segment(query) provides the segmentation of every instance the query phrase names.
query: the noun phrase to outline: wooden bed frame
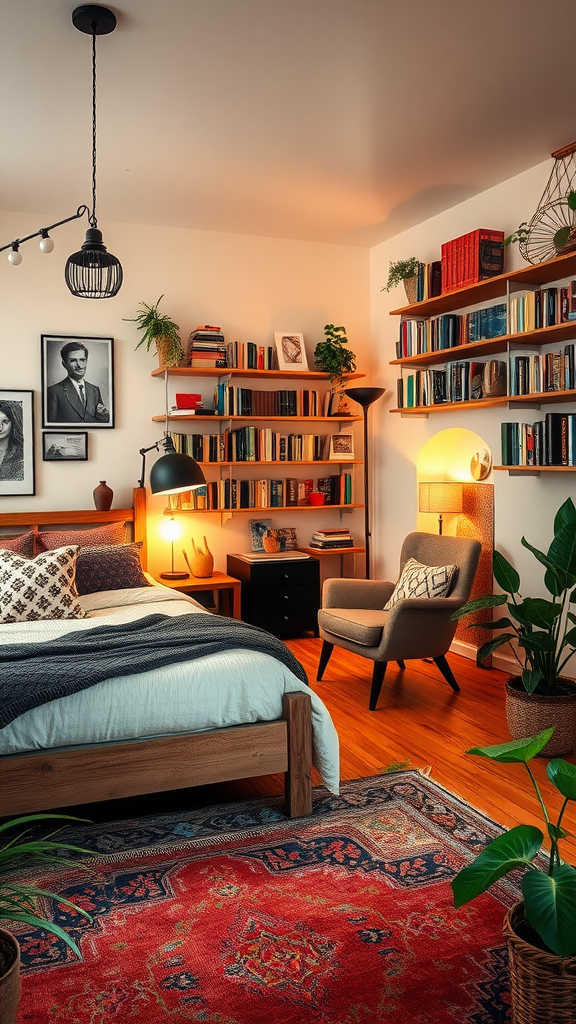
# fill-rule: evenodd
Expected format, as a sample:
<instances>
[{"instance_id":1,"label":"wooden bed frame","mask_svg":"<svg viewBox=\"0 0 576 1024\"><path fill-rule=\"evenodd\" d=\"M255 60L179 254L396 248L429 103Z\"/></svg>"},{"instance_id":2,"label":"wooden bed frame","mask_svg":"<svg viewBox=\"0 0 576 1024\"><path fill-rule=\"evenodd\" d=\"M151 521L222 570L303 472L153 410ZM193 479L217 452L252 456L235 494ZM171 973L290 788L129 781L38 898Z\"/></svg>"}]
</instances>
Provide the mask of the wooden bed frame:
<instances>
[{"instance_id":1,"label":"wooden bed frame","mask_svg":"<svg viewBox=\"0 0 576 1024\"><path fill-rule=\"evenodd\" d=\"M284 772L286 813L292 818L311 814L312 727L310 698L305 692L284 693L282 718L276 721L236 726L182 735L37 751L0 757L0 816L8 816L101 801ZM146 568L146 526L145 489L135 487L133 509L89 510L46 512L0 513L0 528L6 537L6 528L18 532L37 531L44 527L72 528L81 524L94 526L121 521L133 524L134 539L141 542L142 565Z\"/></svg>"}]
</instances>

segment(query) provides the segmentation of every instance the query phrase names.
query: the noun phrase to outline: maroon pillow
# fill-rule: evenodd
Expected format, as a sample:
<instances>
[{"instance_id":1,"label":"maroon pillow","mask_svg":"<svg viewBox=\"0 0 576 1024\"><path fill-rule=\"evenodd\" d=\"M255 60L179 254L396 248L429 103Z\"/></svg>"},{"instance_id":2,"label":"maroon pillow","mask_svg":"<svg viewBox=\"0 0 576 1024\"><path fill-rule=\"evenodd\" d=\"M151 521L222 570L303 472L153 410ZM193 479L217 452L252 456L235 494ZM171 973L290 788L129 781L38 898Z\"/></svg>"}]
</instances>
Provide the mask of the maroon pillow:
<instances>
[{"instance_id":1,"label":"maroon pillow","mask_svg":"<svg viewBox=\"0 0 576 1024\"><path fill-rule=\"evenodd\" d=\"M37 551L45 551L54 549L64 546L76 545L80 548L87 546L119 545L124 543L126 539L126 530L124 522L118 522L87 530L74 530L42 531L37 534Z\"/></svg>"},{"instance_id":2,"label":"maroon pillow","mask_svg":"<svg viewBox=\"0 0 576 1024\"><path fill-rule=\"evenodd\" d=\"M141 542L130 544L79 548L76 566L76 587L80 596L103 591L142 587L151 585L142 571L140 557Z\"/></svg>"},{"instance_id":3,"label":"maroon pillow","mask_svg":"<svg viewBox=\"0 0 576 1024\"><path fill-rule=\"evenodd\" d=\"M0 548L10 550L27 558L32 558L34 555L34 533L31 531L25 534L11 538L0 537Z\"/></svg>"}]
</instances>

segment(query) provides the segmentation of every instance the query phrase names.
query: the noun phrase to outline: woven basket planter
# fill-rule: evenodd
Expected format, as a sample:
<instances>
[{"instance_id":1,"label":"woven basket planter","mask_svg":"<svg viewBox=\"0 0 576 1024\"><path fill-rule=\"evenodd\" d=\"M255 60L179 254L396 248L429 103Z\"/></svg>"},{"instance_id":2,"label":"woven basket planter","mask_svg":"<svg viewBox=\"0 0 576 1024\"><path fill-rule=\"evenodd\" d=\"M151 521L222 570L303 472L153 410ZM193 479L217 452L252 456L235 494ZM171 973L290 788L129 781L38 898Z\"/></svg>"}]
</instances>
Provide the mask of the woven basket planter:
<instances>
[{"instance_id":1,"label":"woven basket planter","mask_svg":"<svg viewBox=\"0 0 576 1024\"><path fill-rule=\"evenodd\" d=\"M520 677L514 677L506 682L506 712L508 728L512 739L519 739L535 735L545 729L554 726L556 731L540 753L543 757L558 757L570 753L576 745L576 687L570 680L564 680L571 692L557 696L529 694L523 688Z\"/></svg>"},{"instance_id":2,"label":"woven basket planter","mask_svg":"<svg viewBox=\"0 0 576 1024\"><path fill-rule=\"evenodd\" d=\"M403 279L404 283L404 286L407 298L409 304L414 304L417 300L417 275Z\"/></svg>"},{"instance_id":3,"label":"woven basket planter","mask_svg":"<svg viewBox=\"0 0 576 1024\"><path fill-rule=\"evenodd\" d=\"M17 940L9 933L0 928L0 1024L13 1024L16 1019L21 990L20 981L20 950Z\"/></svg>"},{"instance_id":4,"label":"woven basket planter","mask_svg":"<svg viewBox=\"0 0 576 1024\"><path fill-rule=\"evenodd\" d=\"M523 902L514 905L508 912L504 921L503 934L508 946L510 983L512 1004L512 1024L576 1024L576 956L564 958L541 950L519 936L518 931L522 932L525 923Z\"/></svg>"}]
</instances>

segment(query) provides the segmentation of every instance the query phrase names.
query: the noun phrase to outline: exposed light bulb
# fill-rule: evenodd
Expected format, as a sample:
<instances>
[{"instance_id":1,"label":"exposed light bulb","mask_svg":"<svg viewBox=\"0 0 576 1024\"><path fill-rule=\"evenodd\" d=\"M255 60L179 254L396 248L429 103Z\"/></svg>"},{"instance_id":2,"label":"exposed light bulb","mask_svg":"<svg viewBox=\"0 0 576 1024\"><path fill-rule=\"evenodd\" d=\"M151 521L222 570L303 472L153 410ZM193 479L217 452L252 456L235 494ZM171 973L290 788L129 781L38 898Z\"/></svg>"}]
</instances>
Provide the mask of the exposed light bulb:
<instances>
[{"instance_id":1,"label":"exposed light bulb","mask_svg":"<svg viewBox=\"0 0 576 1024\"><path fill-rule=\"evenodd\" d=\"M161 522L160 529L161 535L164 540L173 542L179 539L182 531L179 523L174 518L166 519Z\"/></svg>"},{"instance_id":2,"label":"exposed light bulb","mask_svg":"<svg viewBox=\"0 0 576 1024\"><path fill-rule=\"evenodd\" d=\"M39 245L40 250L44 253L51 253L54 249L54 243L47 233L42 235Z\"/></svg>"},{"instance_id":3,"label":"exposed light bulb","mask_svg":"<svg viewBox=\"0 0 576 1024\"><path fill-rule=\"evenodd\" d=\"M8 256L8 260L12 265L17 266L21 264L22 260L22 256L17 247L13 247L9 252Z\"/></svg>"}]
</instances>

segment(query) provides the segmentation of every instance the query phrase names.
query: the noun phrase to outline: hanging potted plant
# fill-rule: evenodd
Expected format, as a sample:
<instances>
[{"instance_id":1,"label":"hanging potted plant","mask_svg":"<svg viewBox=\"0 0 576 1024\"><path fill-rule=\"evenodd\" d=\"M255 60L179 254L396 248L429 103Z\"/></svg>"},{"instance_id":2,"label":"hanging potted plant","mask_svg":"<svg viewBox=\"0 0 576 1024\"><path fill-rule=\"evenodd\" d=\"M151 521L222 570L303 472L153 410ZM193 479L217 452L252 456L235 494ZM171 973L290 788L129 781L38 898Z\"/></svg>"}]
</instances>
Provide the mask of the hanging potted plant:
<instances>
[{"instance_id":1,"label":"hanging potted plant","mask_svg":"<svg viewBox=\"0 0 576 1024\"><path fill-rule=\"evenodd\" d=\"M340 387L345 381L346 374L354 372L356 366L354 353L345 347L348 343L345 327L328 324L324 326L325 340L318 343L314 353L314 364L316 369L330 374L332 388Z\"/></svg>"},{"instance_id":2,"label":"hanging potted plant","mask_svg":"<svg viewBox=\"0 0 576 1024\"><path fill-rule=\"evenodd\" d=\"M387 283L380 289L388 292L402 281L404 281L404 286L409 304L414 304L417 300L417 280L420 267L420 262L417 257L413 256L407 259L393 262L390 262Z\"/></svg>"},{"instance_id":3,"label":"hanging potted plant","mask_svg":"<svg viewBox=\"0 0 576 1024\"><path fill-rule=\"evenodd\" d=\"M530 825L518 825L501 834L483 850L470 865L460 870L451 883L456 907L460 907L486 891L494 883L511 871L523 870L522 885L523 901L515 904L506 915L503 931L508 947L513 1024L570 1024L576 1020L576 868L562 861L559 855L559 842L568 834L561 823L568 801L576 801L576 766L558 758L547 765L547 776L552 785L564 798L557 821L552 822L539 787L529 766L529 761L549 744L553 729L547 729L534 736L495 746L471 749L467 752L501 763L524 764L537 796L544 820L550 849L542 856L541 851L544 835L541 829Z\"/></svg>"},{"instance_id":4,"label":"hanging potted plant","mask_svg":"<svg viewBox=\"0 0 576 1024\"><path fill-rule=\"evenodd\" d=\"M143 331L142 336L135 349L145 344L146 352L150 350L152 344L155 343L160 365L170 367L178 366L185 354L181 342L179 327L168 315L159 312L159 305L163 297L162 294L155 304L149 305L143 302L141 303L142 309L138 311L135 318L123 318L128 322L136 322L138 330Z\"/></svg>"},{"instance_id":5,"label":"hanging potted plant","mask_svg":"<svg viewBox=\"0 0 576 1024\"><path fill-rule=\"evenodd\" d=\"M545 726L555 726L554 737L542 752L544 756L559 756L571 751L576 741L576 683L562 676L563 668L576 651L576 617L571 609L576 600L576 507L569 497L557 512L554 521L554 536L546 554L539 550L522 537L521 542L545 568L544 584L552 599L521 597L519 573L498 550L493 553L493 570L496 581L504 593L485 595L467 603L452 616L455 620L476 610L506 605L509 615L490 622L478 623L479 628L490 630L505 630L479 647L478 658L485 658L504 645L509 645L521 671L506 682L506 713L511 737L518 738Z\"/></svg>"},{"instance_id":6,"label":"hanging potted plant","mask_svg":"<svg viewBox=\"0 0 576 1024\"><path fill-rule=\"evenodd\" d=\"M94 852L73 845L54 841L53 837L59 829L42 838L34 839L31 835L30 825L47 819L77 821L84 820L65 815L45 814L32 814L13 819L0 825L0 835L15 829L24 829L0 846L0 920L7 922L21 922L54 933L66 943L79 958L81 954L76 942L59 926L43 916L38 907L38 899L49 899L68 906L91 921L91 916L84 909L54 893L18 880L17 874L29 858L62 865L62 857L57 854L63 851L73 851L89 855ZM15 1021L20 995L20 949L16 938L11 932L0 927L0 1024L11 1024ZM90 870L84 865L78 864L84 870Z\"/></svg>"}]
</instances>

